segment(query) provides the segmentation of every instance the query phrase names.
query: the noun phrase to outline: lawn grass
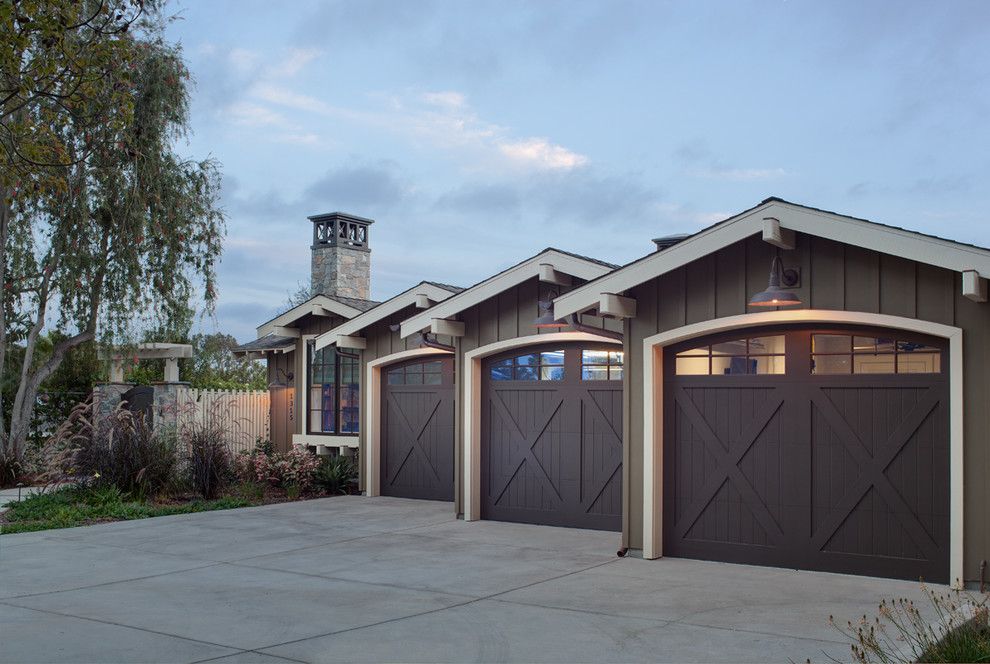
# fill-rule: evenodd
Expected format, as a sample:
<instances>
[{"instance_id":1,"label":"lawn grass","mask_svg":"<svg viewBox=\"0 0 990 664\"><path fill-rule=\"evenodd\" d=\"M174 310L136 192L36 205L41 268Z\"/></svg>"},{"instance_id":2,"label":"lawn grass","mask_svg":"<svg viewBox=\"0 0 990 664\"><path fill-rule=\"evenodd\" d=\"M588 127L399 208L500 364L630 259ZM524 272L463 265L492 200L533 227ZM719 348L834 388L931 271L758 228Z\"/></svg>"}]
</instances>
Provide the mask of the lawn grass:
<instances>
[{"instance_id":1,"label":"lawn grass","mask_svg":"<svg viewBox=\"0 0 990 664\"><path fill-rule=\"evenodd\" d=\"M196 499L178 502L161 502L130 500L113 487L99 489L68 487L44 493L32 495L19 502L8 505L8 511L1 516L0 534L8 534L74 527L109 521L129 520L243 507L257 503L241 496L227 496L212 500Z\"/></svg>"}]
</instances>

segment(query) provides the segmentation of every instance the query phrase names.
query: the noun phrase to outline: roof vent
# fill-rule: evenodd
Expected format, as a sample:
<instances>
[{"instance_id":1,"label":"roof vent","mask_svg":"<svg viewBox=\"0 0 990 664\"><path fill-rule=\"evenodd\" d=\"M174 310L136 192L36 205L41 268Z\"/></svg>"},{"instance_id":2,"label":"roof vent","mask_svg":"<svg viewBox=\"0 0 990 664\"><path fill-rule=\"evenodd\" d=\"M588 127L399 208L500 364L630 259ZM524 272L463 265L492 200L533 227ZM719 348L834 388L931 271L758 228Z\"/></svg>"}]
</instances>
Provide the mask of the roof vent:
<instances>
[{"instance_id":1,"label":"roof vent","mask_svg":"<svg viewBox=\"0 0 990 664\"><path fill-rule=\"evenodd\" d=\"M657 238L651 240L655 243L657 252L662 251L671 247L690 237L690 234L674 234Z\"/></svg>"}]
</instances>

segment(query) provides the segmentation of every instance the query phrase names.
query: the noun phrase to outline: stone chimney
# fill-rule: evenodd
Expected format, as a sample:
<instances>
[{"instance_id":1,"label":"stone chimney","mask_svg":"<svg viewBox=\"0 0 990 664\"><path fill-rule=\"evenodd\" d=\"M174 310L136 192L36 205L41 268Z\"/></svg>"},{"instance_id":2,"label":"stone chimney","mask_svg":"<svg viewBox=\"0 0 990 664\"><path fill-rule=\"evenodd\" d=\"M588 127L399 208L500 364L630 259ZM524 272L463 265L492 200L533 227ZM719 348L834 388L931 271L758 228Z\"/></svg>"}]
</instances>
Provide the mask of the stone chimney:
<instances>
[{"instance_id":1,"label":"stone chimney","mask_svg":"<svg viewBox=\"0 0 990 664\"><path fill-rule=\"evenodd\" d=\"M313 237L311 267L311 295L323 294L370 300L370 265L369 228L373 220L337 212L308 217L313 223Z\"/></svg>"}]
</instances>

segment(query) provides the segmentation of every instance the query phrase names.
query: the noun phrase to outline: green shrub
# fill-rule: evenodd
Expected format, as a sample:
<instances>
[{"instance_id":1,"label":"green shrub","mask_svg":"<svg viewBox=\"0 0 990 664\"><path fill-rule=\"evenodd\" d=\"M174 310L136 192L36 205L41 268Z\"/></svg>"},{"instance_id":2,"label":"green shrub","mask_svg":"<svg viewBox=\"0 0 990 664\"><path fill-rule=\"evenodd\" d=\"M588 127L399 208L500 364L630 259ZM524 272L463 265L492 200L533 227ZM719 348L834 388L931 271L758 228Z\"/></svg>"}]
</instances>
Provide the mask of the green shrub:
<instances>
[{"instance_id":1,"label":"green shrub","mask_svg":"<svg viewBox=\"0 0 990 664\"><path fill-rule=\"evenodd\" d=\"M339 455L321 459L314 476L314 485L332 495L349 493L358 484L358 467L351 457Z\"/></svg>"},{"instance_id":2,"label":"green shrub","mask_svg":"<svg viewBox=\"0 0 990 664\"><path fill-rule=\"evenodd\" d=\"M877 662L990 662L990 626L988 620L988 596L979 597L961 590L938 592L923 585L922 588L931 607L923 610L910 599L901 598L890 602L883 600L878 607L877 615L870 619L865 615L855 623L847 621L845 629L836 624L832 616L828 620L838 631L852 641L851 652L853 660L860 663Z\"/></svg>"}]
</instances>

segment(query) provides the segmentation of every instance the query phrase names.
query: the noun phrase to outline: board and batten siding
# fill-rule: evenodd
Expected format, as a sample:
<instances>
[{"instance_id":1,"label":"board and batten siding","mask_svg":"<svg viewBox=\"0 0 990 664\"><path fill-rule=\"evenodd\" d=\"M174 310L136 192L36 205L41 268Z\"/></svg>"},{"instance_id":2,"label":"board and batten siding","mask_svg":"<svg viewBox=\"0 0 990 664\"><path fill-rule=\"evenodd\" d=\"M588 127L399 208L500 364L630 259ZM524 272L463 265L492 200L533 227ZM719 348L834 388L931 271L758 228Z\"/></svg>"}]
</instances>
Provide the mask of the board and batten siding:
<instances>
[{"instance_id":1,"label":"board and batten siding","mask_svg":"<svg viewBox=\"0 0 990 664\"><path fill-rule=\"evenodd\" d=\"M271 440L279 451L288 451L292 446L292 434L303 432L304 414L302 410L303 396L302 392L306 387L306 356L303 338L307 335L319 335L343 323L347 319L337 316L318 316L306 315L293 326L299 329L302 336L296 343L295 350L282 353L269 353L267 361L269 389L271 398L270 414L271 430ZM289 374L293 376L292 380L287 379Z\"/></svg>"},{"instance_id":2,"label":"board and batten siding","mask_svg":"<svg viewBox=\"0 0 990 664\"><path fill-rule=\"evenodd\" d=\"M963 329L964 375L964 573L968 581L978 578L980 561L990 554L990 491L986 477L990 476L990 304L973 302L961 295L961 274L948 270L800 233L796 234L795 250L781 252L783 268L801 268L801 287L793 289L804 303L798 308L855 311L902 316L955 326ZM747 313L749 296L766 288L773 248L756 235L631 289L629 294L637 300L637 317L626 321L626 417L627 499L630 506L628 525L629 546L642 548L643 458L643 423L642 360L644 338L696 322Z\"/></svg>"}]
</instances>

